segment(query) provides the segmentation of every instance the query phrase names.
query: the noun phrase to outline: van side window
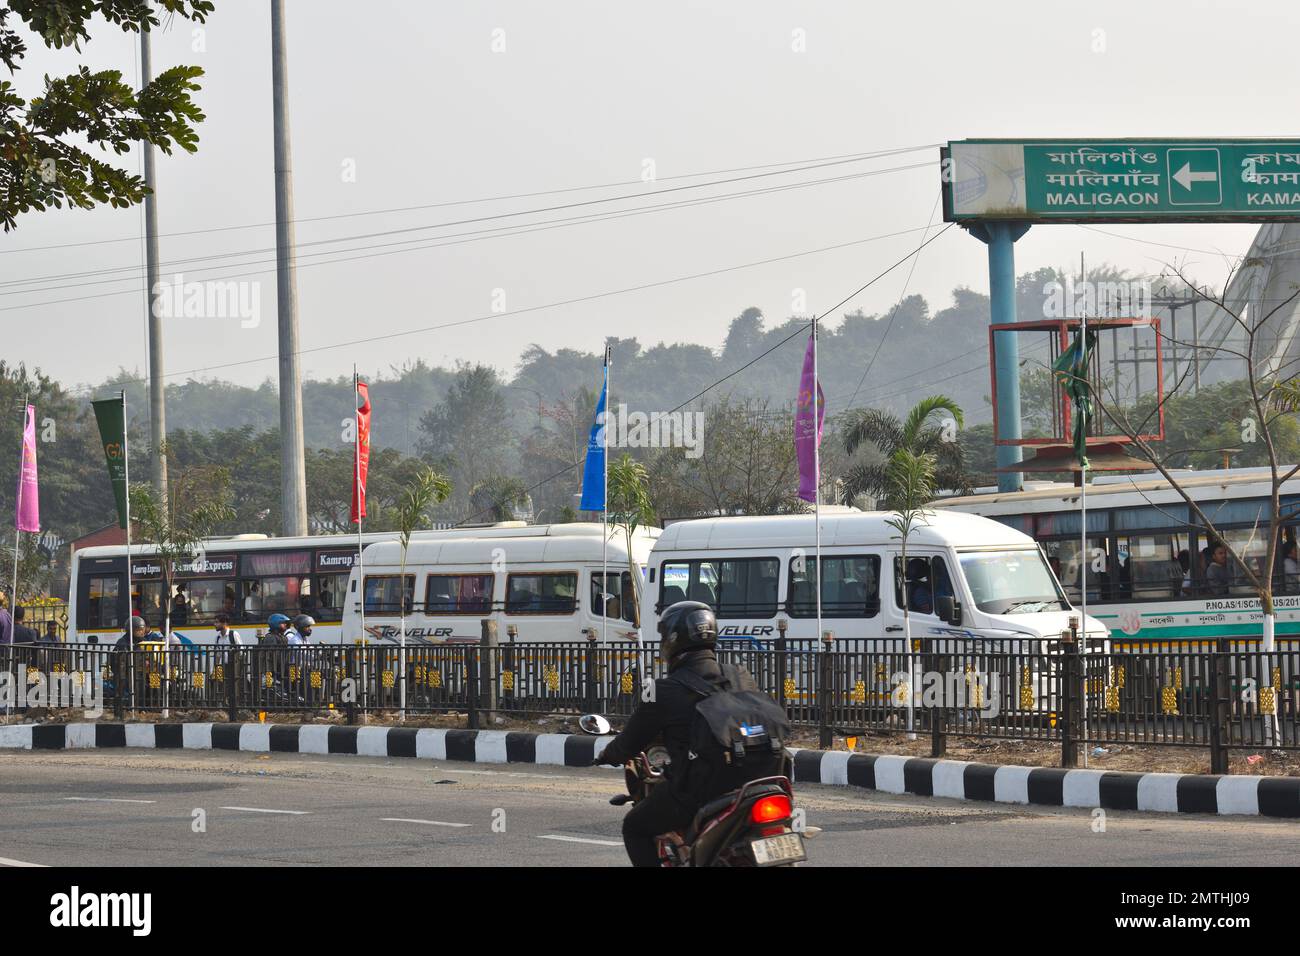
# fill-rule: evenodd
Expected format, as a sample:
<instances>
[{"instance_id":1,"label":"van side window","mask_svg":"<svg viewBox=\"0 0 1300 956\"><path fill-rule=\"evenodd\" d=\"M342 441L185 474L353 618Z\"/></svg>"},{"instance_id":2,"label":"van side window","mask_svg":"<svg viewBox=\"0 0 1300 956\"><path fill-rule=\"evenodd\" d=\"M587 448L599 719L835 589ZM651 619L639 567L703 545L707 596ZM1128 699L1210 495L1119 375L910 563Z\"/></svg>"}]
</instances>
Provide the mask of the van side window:
<instances>
[{"instance_id":1,"label":"van side window","mask_svg":"<svg viewBox=\"0 0 1300 956\"><path fill-rule=\"evenodd\" d=\"M912 556L907 559L907 571L908 610L912 613L935 614L935 598L939 596L951 596L955 593L943 558L938 556ZM901 557L894 557L895 596L896 606L901 609L903 605L903 567Z\"/></svg>"},{"instance_id":2,"label":"van side window","mask_svg":"<svg viewBox=\"0 0 1300 956\"><path fill-rule=\"evenodd\" d=\"M829 618L872 618L880 611L879 590L880 557L875 555L847 556L825 557L821 559L822 579L821 592L822 616ZM792 618L817 617L816 590L818 577L815 562L809 557L795 557L790 561L788 612Z\"/></svg>"},{"instance_id":3,"label":"van side window","mask_svg":"<svg viewBox=\"0 0 1300 956\"><path fill-rule=\"evenodd\" d=\"M760 557L665 562L661 567L658 611L684 600L698 601L712 607L719 618L770 618L776 615L780 569L780 560L774 557Z\"/></svg>"},{"instance_id":4,"label":"van side window","mask_svg":"<svg viewBox=\"0 0 1300 956\"><path fill-rule=\"evenodd\" d=\"M399 575L367 575L365 579L365 591L364 598L365 612L369 614L401 614L403 603L408 614L412 609L414 592L414 575L406 575L403 588L399 582Z\"/></svg>"},{"instance_id":5,"label":"van side window","mask_svg":"<svg viewBox=\"0 0 1300 956\"><path fill-rule=\"evenodd\" d=\"M527 573L509 574L507 578L505 610L507 614L573 614L577 605L577 574L572 572L555 573Z\"/></svg>"},{"instance_id":6,"label":"van side window","mask_svg":"<svg viewBox=\"0 0 1300 956\"><path fill-rule=\"evenodd\" d=\"M494 575L490 574L436 575L431 573L426 580L425 614L429 615L440 614L482 614L491 610Z\"/></svg>"},{"instance_id":7,"label":"van side window","mask_svg":"<svg viewBox=\"0 0 1300 956\"><path fill-rule=\"evenodd\" d=\"M618 573L611 572L602 579L602 573L594 570L591 574L591 604L592 614L597 617L602 617L602 592L607 617L631 622L635 620L633 606L635 599L630 573L625 571Z\"/></svg>"}]
</instances>

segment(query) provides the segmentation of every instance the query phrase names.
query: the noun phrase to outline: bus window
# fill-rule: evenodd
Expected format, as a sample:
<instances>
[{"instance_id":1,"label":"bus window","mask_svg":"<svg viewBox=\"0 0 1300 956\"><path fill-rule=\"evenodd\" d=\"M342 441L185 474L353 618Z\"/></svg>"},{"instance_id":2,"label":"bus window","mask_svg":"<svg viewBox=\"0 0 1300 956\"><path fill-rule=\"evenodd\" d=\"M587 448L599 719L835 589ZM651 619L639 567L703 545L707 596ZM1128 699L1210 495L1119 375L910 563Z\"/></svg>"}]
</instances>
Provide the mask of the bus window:
<instances>
[{"instance_id":1,"label":"bus window","mask_svg":"<svg viewBox=\"0 0 1300 956\"><path fill-rule=\"evenodd\" d=\"M1183 588L1184 571L1178 556L1187 549L1187 537L1183 535L1158 534L1122 535L1117 538L1116 549L1119 569L1116 598L1150 601L1180 596Z\"/></svg>"},{"instance_id":2,"label":"bus window","mask_svg":"<svg viewBox=\"0 0 1300 956\"><path fill-rule=\"evenodd\" d=\"M89 629L102 628L125 627L125 622L121 621L119 614L120 580L118 575L100 577L91 577L89 581L88 598L85 617L78 625Z\"/></svg>"},{"instance_id":3,"label":"bus window","mask_svg":"<svg viewBox=\"0 0 1300 956\"><path fill-rule=\"evenodd\" d=\"M184 590L188 596L188 613L181 614L179 605L173 604L173 625L179 625L211 622L220 610L233 611L235 596L233 584L227 580L217 579L201 579L178 582L177 587L184 585Z\"/></svg>"},{"instance_id":4,"label":"bus window","mask_svg":"<svg viewBox=\"0 0 1300 956\"><path fill-rule=\"evenodd\" d=\"M429 574L426 584L425 614L483 614L491 611L494 574L441 575Z\"/></svg>"},{"instance_id":5,"label":"bus window","mask_svg":"<svg viewBox=\"0 0 1300 956\"><path fill-rule=\"evenodd\" d=\"M1079 559L1080 543L1077 538L1040 542L1049 562L1069 600L1075 604L1080 603L1080 583L1081 571ZM1118 566L1111 556L1108 539L1092 536L1089 540L1089 559L1086 573L1089 601L1113 600L1112 583L1112 572Z\"/></svg>"},{"instance_id":6,"label":"bus window","mask_svg":"<svg viewBox=\"0 0 1300 956\"><path fill-rule=\"evenodd\" d=\"M405 575L404 597L399 597L399 577L395 575L372 576L367 575L365 579L365 609L366 613L397 614L402 610L398 600L403 600L407 614L412 610L414 588L414 575Z\"/></svg>"},{"instance_id":7,"label":"bus window","mask_svg":"<svg viewBox=\"0 0 1300 956\"><path fill-rule=\"evenodd\" d=\"M591 605L593 616L601 616L602 600L601 596L604 592L607 613L603 616L634 623L633 603L635 599L629 572L610 573L602 579L602 572L591 572ZM614 593L614 588L618 588L618 594Z\"/></svg>"},{"instance_id":8,"label":"bus window","mask_svg":"<svg viewBox=\"0 0 1300 956\"><path fill-rule=\"evenodd\" d=\"M822 617L853 618L870 618L879 613L879 579L880 557L872 556L824 557L821 562L824 580L821 595ZM815 562L796 558L790 561L788 613L793 617L816 617L816 598L817 575Z\"/></svg>"},{"instance_id":9,"label":"bus window","mask_svg":"<svg viewBox=\"0 0 1300 956\"><path fill-rule=\"evenodd\" d=\"M163 581L138 581L133 596L134 613L142 617L150 628L155 628L161 631L164 625L162 604L163 590Z\"/></svg>"},{"instance_id":10,"label":"bus window","mask_svg":"<svg viewBox=\"0 0 1300 956\"><path fill-rule=\"evenodd\" d=\"M510 574L507 578L507 594L505 610L509 614L571 614L576 610L577 574L572 572L554 573L532 573Z\"/></svg>"},{"instance_id":11,"label":"bus window","mask_svg":"<svg viewBox=\"0 0 1300 956\"><path fill-rule=\"evenodd\" d=\"M317 589L319 593L319 604L318 609L321 621L341 621L342 613L349 575L345 573L339 574L321 574L316 577Z\"/></svg>"}]
</instances>

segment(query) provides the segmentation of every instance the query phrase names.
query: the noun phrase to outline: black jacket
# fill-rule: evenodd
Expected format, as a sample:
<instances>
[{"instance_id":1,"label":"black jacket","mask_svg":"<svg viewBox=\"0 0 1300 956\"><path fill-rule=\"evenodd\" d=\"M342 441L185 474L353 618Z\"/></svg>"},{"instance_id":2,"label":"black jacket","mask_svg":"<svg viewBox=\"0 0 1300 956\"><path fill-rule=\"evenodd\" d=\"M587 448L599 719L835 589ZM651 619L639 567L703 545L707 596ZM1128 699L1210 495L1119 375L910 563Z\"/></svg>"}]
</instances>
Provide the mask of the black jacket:
<instances>
[{"instance_id":1,"label":"black jacket","mask_svg":"<svg viewBox=\"0 0 1300 956\"><path fill-rule=\"evenodd\" d=\"M687 653L667 677L655 680L653 700L642 701L628 722L624 731L608 744L602 754L603 763L616 765L624 763L649 747L660 735L671 760L667 775L671 781L674 776L672 768L684 767L688 758L690 725L700 696L672 678L681 669L689 669L712 682L721 681L722 673L713 650L701 650Z\"/></svg>"}]
</instances>

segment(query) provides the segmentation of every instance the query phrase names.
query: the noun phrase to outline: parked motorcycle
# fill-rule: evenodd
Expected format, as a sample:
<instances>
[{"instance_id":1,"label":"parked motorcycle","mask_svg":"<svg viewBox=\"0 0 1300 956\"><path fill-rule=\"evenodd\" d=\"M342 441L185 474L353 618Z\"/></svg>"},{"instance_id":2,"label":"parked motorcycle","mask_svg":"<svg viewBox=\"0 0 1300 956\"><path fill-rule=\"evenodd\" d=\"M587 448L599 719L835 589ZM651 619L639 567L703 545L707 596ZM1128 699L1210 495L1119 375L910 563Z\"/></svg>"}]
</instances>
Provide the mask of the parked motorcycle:
<instances>
[{"instance_id":1,"label":"parked motorcycle","mask_svg":"<svg viewBox=\"0 0 1300 956\"><path fill-rule=\"evenodd\" d=\"M753 866L793 866L807 860L805 840L820 832L817 828L805 827L795 830L792 787L787 756L785 774L753 780L701 807L685 832L668 832L657 837L660 862L664 867ZM665 771L670 759L664 747L653 745L623 766L627 793L612 797L609 802L616 807L645 800L650 791L666 781ZM602 736L610 733L610 724L600 715L585 715L579 719L579 727L588 734Z\"/></svg>"}]
</instances>

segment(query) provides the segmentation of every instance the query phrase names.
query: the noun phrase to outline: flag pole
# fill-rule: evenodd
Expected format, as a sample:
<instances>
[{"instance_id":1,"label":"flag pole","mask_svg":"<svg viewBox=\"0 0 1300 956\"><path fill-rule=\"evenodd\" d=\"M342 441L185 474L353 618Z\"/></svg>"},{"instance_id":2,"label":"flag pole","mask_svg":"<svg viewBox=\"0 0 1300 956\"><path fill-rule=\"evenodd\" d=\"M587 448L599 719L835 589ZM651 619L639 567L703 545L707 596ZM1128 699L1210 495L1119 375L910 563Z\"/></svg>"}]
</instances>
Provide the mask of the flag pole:
<instances>
[{"instance_id":1,"label":"flag pole","mask_svg":"<svg viewBox=\"0 0 1300 956\"><path fill-rule=\"evenodd\" d=\"M361 513L360 458L359 443L360 439L359 400L359 378L356 365L354 364L354 491L357 509L357 531L358 553L357 557L358 579L358 590L360 605L360 629L362 641L366 635L365 624L364 587L365 589L363 554L362 523L363 517ZM342 628L340 628L340 645L344 640ZM404 591L404 582L401 587Z\"/></svg>"},{"instance_id":2,"label":"flag pole","mask_svg":"<svg viewBox=\"0 0 1300 956\"><path fill-rule=\"evenodd\" d=\"M1081 562L1081 609L1080 632L1082 644L1080 649L1084 657L1084 692L1082 696L1082 720L1084 744L1083 748L1084 768L1088 768L1089 754L1087 743L1088 729L1087 658L1087 618L1088 596L1086 584L1087 578L1087 506L1086 502L1087 480L1087 452L1086 443L1087 435L1086 424L1081 420L1084 457L1080 464ZM1088 373L1087 320L1085 307L1080 316L1080 342L1085 380ZM1081 251L1081 281L1086 283L1086 269ZM1081 414L1082 409L1076 409L1076 414Z\"/></svg>"},{"instance_id":3,"label":"flag pole","mask_svg":"<svg viewBox=\"0 0 1300 956\"><path fill-rule=\"evenodd\" d=\"M126 392L123 388L120 393L122 406L122 429L124 472L124 496L126 524L126 543L127 617L128 649L129 653L128 662L125 668L133 684L134 652L134 632L132 619L134 615L134 609L132 601L131 532L130 504L129 499L129 431L127 417ZM130 698L133 718L135 714L135 698L132 692Z\"/></svg>"},{"instance_id":4,"label":"flag pole","mask_svg":"<svg viewBox=\"0 0 1300 956\"><path fill-rule=\"evenodd\" d=\"M30 392L25 392L22 407L22 426L20 430L20 443L19 476L16 500L15 527L15 540L12 590L11 595L12 613L17 611L18 597L17 593L21 528L22 498L25 469L26 433L30 396Z\"/></svg>"},{"instance_id":5,"label":"flag pole","mask_svg":"<svg viewBox=\"0 0 1300 956\"><path fill-rule=\"evenodd\" d=\"M814 463L815 485L814 491L815 519L815 545L814 566L817 624L817 637L819 641L823 639L821 562L820 491L821 484L820 463L820 418L818 356L817 339L818 320L815 314L812 320L813 366L812 422L814 433Z\"/></svg>"},{"instance_id":6,"label":"flag pole","mask_svg":"<svg viewBox=\"0 0 1300 956\"><path fill-rule=\"evenodd\" d=\"M610 347L607 343L604 352L604 370L605 418L602 429L603 462L602 523L602 583L601 592L602 645L608 645L608 613L609 605L607 555L608 532L608 447L610 398L609 393Z\"/></svg>"}]
</instances>

